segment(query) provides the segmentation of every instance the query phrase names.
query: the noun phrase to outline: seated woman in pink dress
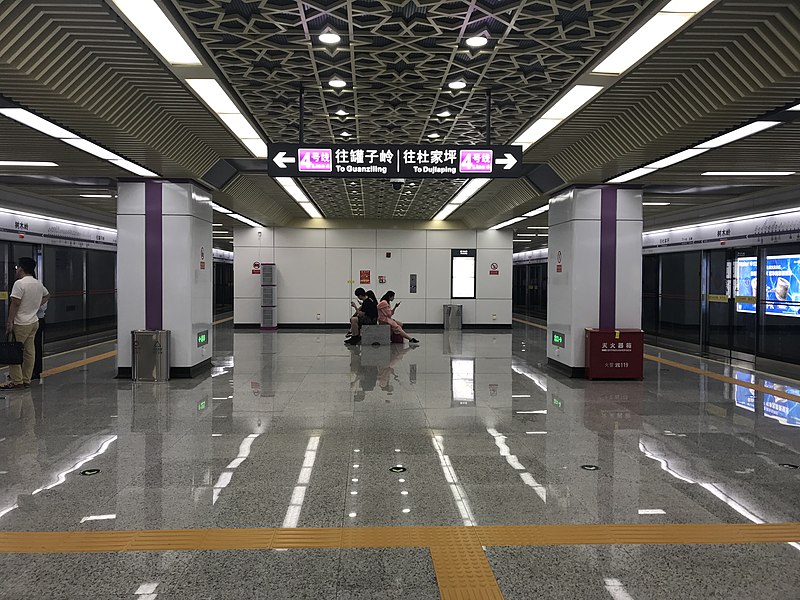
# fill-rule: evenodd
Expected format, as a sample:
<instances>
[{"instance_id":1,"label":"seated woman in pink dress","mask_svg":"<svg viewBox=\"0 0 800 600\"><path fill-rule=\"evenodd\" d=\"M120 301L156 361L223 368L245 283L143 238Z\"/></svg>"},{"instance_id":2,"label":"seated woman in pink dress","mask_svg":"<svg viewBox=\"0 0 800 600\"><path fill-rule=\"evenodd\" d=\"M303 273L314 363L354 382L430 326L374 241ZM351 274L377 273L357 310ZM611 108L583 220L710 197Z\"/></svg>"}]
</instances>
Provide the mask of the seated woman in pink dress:
<instances>
[{"instance_id":1,"label":"seated woman in pink dress","mask_svg":"<svg viewBox=\"0 0 800 600\"><path fill-rule=\"evenodd\" d=\"M395 299L395 293L389 290L381 299L378 305L378 322L390 325L394 333L398 334L403 338L408 340L412 344L419 344L418 340L409 336L402 328L403 324L393 318L396 309L400 302L397 303L393 309L390 304Z\"/></svg>"}]
</instances>

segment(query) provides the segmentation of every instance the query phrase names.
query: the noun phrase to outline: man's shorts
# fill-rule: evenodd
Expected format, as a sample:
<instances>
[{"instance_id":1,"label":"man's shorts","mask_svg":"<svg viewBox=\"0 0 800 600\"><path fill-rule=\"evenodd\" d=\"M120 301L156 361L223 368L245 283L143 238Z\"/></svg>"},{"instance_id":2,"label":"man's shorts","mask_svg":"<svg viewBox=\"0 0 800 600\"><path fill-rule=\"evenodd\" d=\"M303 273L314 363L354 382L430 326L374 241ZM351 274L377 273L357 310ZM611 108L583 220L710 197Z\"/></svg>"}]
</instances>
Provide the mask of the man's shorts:
<instances>
[{"instance_id":1,"label":"man's shorts","mask_svg":"<svg viewBox=\"0 0 800 600\"><path fill-rule=\"evenodd\" d=\"M358 317L358 321L360 326L367 325L373 325L377 323L377 320L366 315L359 315Z\"/></svg>"}]
</instances>

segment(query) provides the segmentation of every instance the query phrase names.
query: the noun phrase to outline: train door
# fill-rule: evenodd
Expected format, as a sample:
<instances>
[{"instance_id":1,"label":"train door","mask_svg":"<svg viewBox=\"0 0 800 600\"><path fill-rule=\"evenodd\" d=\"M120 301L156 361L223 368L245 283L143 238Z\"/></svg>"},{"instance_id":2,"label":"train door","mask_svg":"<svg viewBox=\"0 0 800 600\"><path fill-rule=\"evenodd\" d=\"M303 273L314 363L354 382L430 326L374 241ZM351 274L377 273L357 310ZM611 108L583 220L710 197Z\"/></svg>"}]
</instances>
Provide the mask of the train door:
<instances>
[{"instance_id":1,"label":"train door","mask_svg":"<svg viewBox=\"0 0 800 600\"><path fill-rule=\"evenodd\" d=\"M704 251L702 273L702 339L703 353L753 362L755 358L757 289L757 254L751 249L723 249Z\"/></svg>"}]
</instances>

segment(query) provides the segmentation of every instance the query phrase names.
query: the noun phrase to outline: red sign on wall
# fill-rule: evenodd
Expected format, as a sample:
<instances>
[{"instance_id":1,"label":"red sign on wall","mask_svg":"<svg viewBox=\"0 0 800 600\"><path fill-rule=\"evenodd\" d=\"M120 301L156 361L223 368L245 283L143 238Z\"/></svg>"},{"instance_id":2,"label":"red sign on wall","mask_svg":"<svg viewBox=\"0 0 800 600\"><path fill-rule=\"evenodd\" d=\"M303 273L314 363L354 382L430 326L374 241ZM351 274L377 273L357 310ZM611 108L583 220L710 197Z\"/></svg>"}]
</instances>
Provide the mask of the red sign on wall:
<instances>
[{"instance_id":1,"label":"red sign on wall","mask_svg":"<svg viewBox=\"0 0 800 600\"><path fill-rule=\"evenodd\" d=\"M261 273L261 266L259 262L253 262L252 270L252 274L255 275L260 275Z\"/></svg>"},{"instance_id":2,"label":"red sign on wall","mask_svg":"<svg viewBox=\"0 0 800 600\"><path fill-rule=\"evenodd\" d=\"M499 275L499 268L498 264L493 262L490 266L489 275Z\"/></svg>"},{"instance_id":3,"label":"red sign on wall","mask_svg":"<svg viewBox=\"0 0 800 600\"><path fill-rule=\"evenodd\" d=\"M370 270L360 270L360 284L370 284Z\"/></svg>"}]
</instances>

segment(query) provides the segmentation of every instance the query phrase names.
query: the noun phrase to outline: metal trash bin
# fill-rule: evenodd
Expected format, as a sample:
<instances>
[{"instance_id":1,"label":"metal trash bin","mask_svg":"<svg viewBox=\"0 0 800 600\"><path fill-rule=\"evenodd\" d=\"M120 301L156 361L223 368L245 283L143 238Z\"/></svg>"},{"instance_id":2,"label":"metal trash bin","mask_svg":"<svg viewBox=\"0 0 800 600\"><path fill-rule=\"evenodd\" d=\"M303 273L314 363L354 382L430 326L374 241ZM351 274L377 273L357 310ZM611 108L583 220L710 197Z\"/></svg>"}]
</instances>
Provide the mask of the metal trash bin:
<instances>
[{"instance_id":1,"label":"metal trash bin","mask_svg":"<svg viewBox=\"0 0 800 600\"><path fill-rule=\"evenodd\" d=\"M159 382L169 380L170 370L170 330L138 330L131 332L132 340L132 380L139 381Z\"/></svg>"},{"instance_id":2,"label":"metal trash bin","mask_svg":"<svg viewBox=\"0 0 800 600\"><path fill-rule=\"evenodd\" d=\"M463 305L447 304L443 306L443 321L444 329L456 329L460 330L462 327L462 321Z\"/></svg>"}]
</instances>

